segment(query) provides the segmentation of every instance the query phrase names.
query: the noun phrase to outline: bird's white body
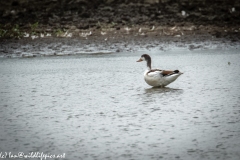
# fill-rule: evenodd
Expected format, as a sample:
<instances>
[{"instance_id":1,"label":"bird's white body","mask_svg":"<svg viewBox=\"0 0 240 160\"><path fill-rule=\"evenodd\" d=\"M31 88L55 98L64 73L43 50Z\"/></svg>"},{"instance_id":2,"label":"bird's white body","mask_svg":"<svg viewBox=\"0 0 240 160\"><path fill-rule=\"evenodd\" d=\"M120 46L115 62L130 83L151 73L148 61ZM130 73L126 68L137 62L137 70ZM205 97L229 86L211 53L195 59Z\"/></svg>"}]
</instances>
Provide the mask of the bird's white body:
<instances>
[{"instance_id":1,"label":"bird's white body","mask_svg":"<svg viewBox=\"0 0 240 160\"><path fill-rule=\"evenodd\" d=\"M182 73L178 73L164 76L162 74L163 71L158 70L160 71L149 72L149 70L146 70L144 73L144 79L147 84L154 87L162 87L166 86L171 83L175 81Z\"/></svg>"}]
</instances>

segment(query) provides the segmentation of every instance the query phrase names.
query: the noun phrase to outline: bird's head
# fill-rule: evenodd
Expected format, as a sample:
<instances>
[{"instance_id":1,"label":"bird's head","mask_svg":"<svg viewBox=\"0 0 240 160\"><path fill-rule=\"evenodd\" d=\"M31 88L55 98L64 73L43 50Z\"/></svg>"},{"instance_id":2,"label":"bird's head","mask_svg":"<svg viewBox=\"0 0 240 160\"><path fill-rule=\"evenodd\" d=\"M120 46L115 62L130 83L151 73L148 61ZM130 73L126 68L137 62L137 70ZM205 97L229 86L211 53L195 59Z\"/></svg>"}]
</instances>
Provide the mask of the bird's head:
<instances>
[{"instance_id":1,"label":"bird's head","mask_svg":"<svg viewBox=\"0 0 240 160\"><path fill-rule=\"evenodd\" d=\"M150 61L151 59L151 57L147 54L143 54L137 62L146 61Z\"/></svg>"}]
</instances>

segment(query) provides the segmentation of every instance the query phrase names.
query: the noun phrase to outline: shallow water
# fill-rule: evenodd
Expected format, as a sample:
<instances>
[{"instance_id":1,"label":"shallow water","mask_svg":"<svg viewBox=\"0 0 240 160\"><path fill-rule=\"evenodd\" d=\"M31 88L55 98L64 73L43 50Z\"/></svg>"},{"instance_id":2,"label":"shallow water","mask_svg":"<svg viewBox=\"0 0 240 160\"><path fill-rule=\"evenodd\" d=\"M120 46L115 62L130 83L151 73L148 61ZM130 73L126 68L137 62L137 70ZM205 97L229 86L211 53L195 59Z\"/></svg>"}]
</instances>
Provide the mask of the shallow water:
<instances>
[{"instance_id":1,"label":"shallow water","mask_svg":"<svg viewBox=\"0 0 240 160\"><path fill-rule=\"evenodd\" d=\"M199 159L229 159L233 160L240 159L240 76L240 54L239 49L208 49L190 51L185 49L175 49L167 51L153 51L149 52L153 60L153 66L163 69L178 69L185 73L166 88L152 88L143 81L143 73L146 63L136 63L142 53L123 53L83 55L73 56L4 59L0 59L0 97L1 101L0 108L0 152L10 152L15 153L22 152L26 154L30 152L41 152L55 154L65 153L68 160L116 159L120 160L133 159L181 159L186 160Z\"/></svg>"}]
</instances>

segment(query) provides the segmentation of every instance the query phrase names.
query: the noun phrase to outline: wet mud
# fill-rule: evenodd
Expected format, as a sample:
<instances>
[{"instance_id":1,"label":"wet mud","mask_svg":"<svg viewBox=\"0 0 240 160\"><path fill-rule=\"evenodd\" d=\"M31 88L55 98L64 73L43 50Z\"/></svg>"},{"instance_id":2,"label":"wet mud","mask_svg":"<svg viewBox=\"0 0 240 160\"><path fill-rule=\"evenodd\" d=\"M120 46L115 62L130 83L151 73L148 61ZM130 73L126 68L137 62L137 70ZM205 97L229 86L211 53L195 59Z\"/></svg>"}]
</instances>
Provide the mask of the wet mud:
<instances>
[{"instance_id":1,"label":"wet mud","mask_svg":"<svg viewBox=\"0 0 240 160\"><path fill-rule=\"evenodd\" d=\"M106 31L104 36L100 33L92 31L91 35L84 37L73 37L69 38L49 37L40 38L40 37L34 39L30 38L24 38L20 40L4 40L0 42L0 57L28 57L51 56L73 55L90 54L112 53L119 52L130 52L145 51L147 52L153 50L165 51L170 49L174 47L186 48L190 50L201 49L207 49L215 47L224 48L233 47L238 48L240 43L238 36L230 36L221 38L214 36L210 34L202 34L197 32L191 31L179 31L179 34L173 33L170 27L170 29L161 30L159 29L153 32L147 31L147 32L136 30L137 29L128 31L124 30L120 31ZM172 34L170 35L164 35L166 34Z\"/></svg>"}]
</instances>

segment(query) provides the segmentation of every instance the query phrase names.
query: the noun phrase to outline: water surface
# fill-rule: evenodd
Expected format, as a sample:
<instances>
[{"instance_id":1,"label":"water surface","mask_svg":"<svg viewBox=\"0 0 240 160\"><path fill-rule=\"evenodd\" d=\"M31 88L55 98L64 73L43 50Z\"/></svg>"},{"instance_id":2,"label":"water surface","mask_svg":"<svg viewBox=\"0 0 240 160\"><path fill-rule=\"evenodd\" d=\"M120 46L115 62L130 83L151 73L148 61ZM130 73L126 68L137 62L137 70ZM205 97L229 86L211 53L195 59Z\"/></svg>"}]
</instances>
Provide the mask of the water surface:
<instances>
[{"instance_id":1,"label":"water surface","mask_svg":"<svg viewBox=\"0 0 240 160\"><path fill-rule=\"evenodd\" d=\"M89 160L96 159L111 159L116 160L137 159L181 159L186 160L199 159L229 159L233 160L240 159L240 76L240 52L236 49L211 49L190 51L185 49L175 49L167 51L150 51L154 66L163 69L178 69L185 73L166 88L152 88L143 81L143 73L147 64L135 62L145 52L127 53L97 54L86 54L74 56L46 57L6 59L0 59L0 102L0 148L1 152L26 153L39 151L44 153L59 154L66 153L66 159L70 160L79 159Z\"/></svg>"}]
</instances>

